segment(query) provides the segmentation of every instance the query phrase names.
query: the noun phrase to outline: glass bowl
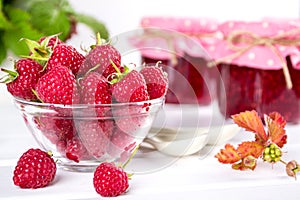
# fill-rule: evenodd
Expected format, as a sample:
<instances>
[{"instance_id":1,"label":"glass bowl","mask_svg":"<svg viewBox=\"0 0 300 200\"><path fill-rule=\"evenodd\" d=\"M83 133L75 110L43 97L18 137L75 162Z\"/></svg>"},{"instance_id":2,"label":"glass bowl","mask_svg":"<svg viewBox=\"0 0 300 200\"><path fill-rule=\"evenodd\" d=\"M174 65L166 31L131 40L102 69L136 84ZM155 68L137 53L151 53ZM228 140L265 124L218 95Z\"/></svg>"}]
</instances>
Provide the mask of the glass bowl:
<instances>
[{"instance_id":1,"label":"glass bowl","mask_svg":"<svg viewBox=\"0 0 300 200\"><path fill-rule=\"evenodd\" d=\"M28 128L40 147L46 151L51 151L59 166L67 170L87 172L92 171L103 161L123 163L129 158L133 151L144 139L148 133L157 114L163 105L165 98L160 98L141 102L92 105L81 104L75 105L65 105L31 102L15 98L14 103L20 111Z\"/></svg>"}]
</instances>

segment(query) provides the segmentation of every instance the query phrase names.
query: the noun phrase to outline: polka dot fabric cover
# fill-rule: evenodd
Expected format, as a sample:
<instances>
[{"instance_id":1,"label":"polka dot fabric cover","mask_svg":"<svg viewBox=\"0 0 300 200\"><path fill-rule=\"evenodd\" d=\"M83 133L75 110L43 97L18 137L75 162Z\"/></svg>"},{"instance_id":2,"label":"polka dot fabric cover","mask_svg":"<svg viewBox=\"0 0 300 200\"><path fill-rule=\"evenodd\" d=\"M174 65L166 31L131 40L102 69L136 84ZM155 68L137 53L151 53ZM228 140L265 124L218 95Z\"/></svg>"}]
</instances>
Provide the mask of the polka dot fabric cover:
<instances>
[{"instance_id":1,"label":"polka dot fabric cover","mask_svg":"<svg viewBox=\"0 0 300 200\"><path fill-rule=\"evenodd\" d=\"M264 19L264 20L257 22L232 21L228 21L218 26L218 30L221 31L224 39L223 40L219 40L214 49L217 50L209 52L213 58L217 60L233 54L237 52L236 50L231 47L228 38L233 34L238 32L245 36L248 32L262 38L265 37L270 38L279 36L293 30L300 28L300 21L294 20L284 20ZM233 59L227 61L238 66L247 66L252 68L265 69L272 69L274 70L282 68L282 63L280 55L284 60L289 55L292 63L295 68L300 69L299 47L295 46L283 46L274 44L271 49L268 45L260 45L254 46L248 50ZM237 43L233 46L240 48L246 47L249 43ZM287 36L287 39L292 39L290 38L296 37L300 38L300 31L297 31L298 34L294 34L291 36ZM276 54L272 48L274 47L279 52L280 56Z\"/></svg>"},{"instance_id":2,"label":"polka dot fabric cover","mask_svg":"<svg viewBox=\"0 0 300 200\"><path fill-rule=\"evenodd\" d=\"M178 56L182 56L186 53L194 57L208 57L207 52L202 51L214 48L216 40L223 38L218 31L218 25L217 21L212 19L196 18L170 17L144 17L140 23L141 27L144 29L145 33L149 33L149 29L155 29L161 31L161 36L153 35L149 37L139 38L132 38L131 43L141 51L142 55L152 58L163 59L171 59L172 53L176 53ZM172 36L173 33L176 33L175 37Z\"/></svg>"}]
</instances>

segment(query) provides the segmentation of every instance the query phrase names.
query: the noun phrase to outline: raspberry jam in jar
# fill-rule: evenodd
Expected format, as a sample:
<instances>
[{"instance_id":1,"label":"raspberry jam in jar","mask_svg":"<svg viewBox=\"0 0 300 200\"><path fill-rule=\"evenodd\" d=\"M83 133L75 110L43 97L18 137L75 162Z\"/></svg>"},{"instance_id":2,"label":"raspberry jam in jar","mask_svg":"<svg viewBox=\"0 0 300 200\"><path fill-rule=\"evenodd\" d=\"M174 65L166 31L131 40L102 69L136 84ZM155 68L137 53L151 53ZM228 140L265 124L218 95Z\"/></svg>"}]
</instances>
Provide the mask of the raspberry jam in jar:
<instances>
[{"instance_id":1,"label":"raspberry jam in jar","mask_svg":"<svg viewBox=\"0 0 300 200\"><path fill-rule=\"evenodd\" d=\"M211 80L205 80L202 76L208 77L212 77L213 73L211 69L206 66L207 61L203 58L199 57L193 57L187 54L182 57L177 58L177 64L173 66L172 65L170 60L162 60L162 64L165 66L172 66L173 67L169 67L165 67L165 71L167 72L169 81L169 90L166 96L166 103L176 103L192 104L207 105L211 103L212 99L211 95L209 91L208 83L205 82ZM147 63L155 63L158 61L153 58L149 58L145 56L142 56L142 62ZM197 62L197 65L192 64Z\"/></svg>"},{"instance_id":2,"label":"raspberry jam in jar","mask_svg":"<svg viewBox=\"0 0 300 200\"><path fill-rule=\"evenodd\" d=\"M300 119L299 107L300 93L300 82L298 77L300 77L300 71L290 67L289 68L291 75L293 84L293 88L289 89L286 87L284 75L282 70L267 70L255 69L247 67L243 67L227 64L219 64L218 67L225 87L226 97L218 91L218 96L220 108L226 108L226 110L220 110L228 118L232 115L247 110L256 110L260 115L269 113L276 111L282 114L288 122L294 123L298 123Z\"/></svg>"},{"instance_id":3,"label":"raspberry jam in jar","mask_svg":"<svg viewBox=\"0 0 300 200\"><path fill-rule=\"evenodd\" d=\"M166 98L166 103L183 104L187 104L210 105L215 96L215 85L213 81L214 75L217 70L207 67L207 64L210 59L207 52L210 44L214 42L214 35L217 29L217 23L206 19L186 18L162 17L148 17L142 19L141 23L144 33L143 41L135 42L135 47L141 47L141 61L146 64L159 62L160 60L166 68L164 69L168 75L169 83L169 89Z\"/></svg>"},{"instance_id":4,"label":"raspberry jam in jar","mask_svg":"<svg viewBox=\"0 0 300 200\"><path fill-rule=\"evenodd\" d=\"M299 107L300 93L300 67L298 63L300 54L299 50L293 43L295 37L300 38L300 35L288 35L298 28L287 23L283 24L278 22L271 21L253 22L236 22L232 21L221 24L219 29L223 31L225 38L231 38L231 41L225 39L217 45L219 55L215 56L217 62L217 67L220 73L221 78L218 82L217 87L217 99L221 109L221 113L228 118L232 115L248 110L256 110L260 116L276 111L280 113L289 123L300 123L300 111ZM282 41L287 41L291 45L280 46ZM220 92L221 83L225 87L225 92ZM223 58L231 58L230 62Z\"/></svg>"}]
</instances>

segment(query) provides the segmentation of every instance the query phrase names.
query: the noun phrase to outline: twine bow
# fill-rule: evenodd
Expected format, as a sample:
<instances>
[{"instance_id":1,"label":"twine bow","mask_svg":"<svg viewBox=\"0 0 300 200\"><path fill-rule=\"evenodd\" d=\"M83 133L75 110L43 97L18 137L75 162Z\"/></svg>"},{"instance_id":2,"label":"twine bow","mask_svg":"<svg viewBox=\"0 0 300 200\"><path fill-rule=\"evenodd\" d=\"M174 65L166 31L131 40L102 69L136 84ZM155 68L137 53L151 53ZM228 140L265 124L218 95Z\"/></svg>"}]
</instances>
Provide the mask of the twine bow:
<instances>
[{"instance_id":1,"label":"twine bow","mask_svg":"<svg viewBox=\"0 0 300 200\"><path fill-rule=\"evenodd\" d=\"M214 62L218 64L225 61L230 61L240 56L252 48L256 46L264 46L269 47L280 60L282 64L283 70L287 88L291 89L293 85L292 84L291 77L285 60L279 51L276 46L300 46L300 29L292 29L292 30L279 34L275 36L267 37L258 35L248 31L233 31L225 38L229 46L229 48L235 51L235 53L231 54L220 59Z\"/></svg>"}]
</instances>

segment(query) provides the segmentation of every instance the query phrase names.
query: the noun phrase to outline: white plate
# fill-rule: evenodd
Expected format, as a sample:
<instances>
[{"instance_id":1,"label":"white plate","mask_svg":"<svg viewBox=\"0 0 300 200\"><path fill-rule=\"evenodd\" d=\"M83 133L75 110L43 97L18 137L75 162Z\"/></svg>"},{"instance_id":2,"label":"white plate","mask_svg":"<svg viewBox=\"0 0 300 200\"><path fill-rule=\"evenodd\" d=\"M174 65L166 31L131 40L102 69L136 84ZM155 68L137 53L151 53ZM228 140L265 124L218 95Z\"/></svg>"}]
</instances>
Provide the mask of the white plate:
<instances>
[{"instance_id":1,"label":"white plate","mask_svg":"<svg viewBox=\"0 0 300 200\"><path fill-rule=\"evenodd\" d=\"M150 133L144 141L145 142L152 145L155 149L165 154L178 157L194 154L198 152L207 145L219 145L224 143L234 137L240 130L238 126L234 124L229 124L222 126L218 127L196 128L189 127L189 128L184 127L178 128L163 128L161 129L153 128Z\"/></svg>"}]
</instances>

